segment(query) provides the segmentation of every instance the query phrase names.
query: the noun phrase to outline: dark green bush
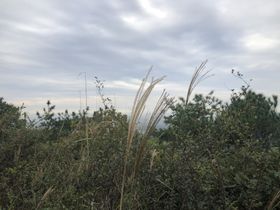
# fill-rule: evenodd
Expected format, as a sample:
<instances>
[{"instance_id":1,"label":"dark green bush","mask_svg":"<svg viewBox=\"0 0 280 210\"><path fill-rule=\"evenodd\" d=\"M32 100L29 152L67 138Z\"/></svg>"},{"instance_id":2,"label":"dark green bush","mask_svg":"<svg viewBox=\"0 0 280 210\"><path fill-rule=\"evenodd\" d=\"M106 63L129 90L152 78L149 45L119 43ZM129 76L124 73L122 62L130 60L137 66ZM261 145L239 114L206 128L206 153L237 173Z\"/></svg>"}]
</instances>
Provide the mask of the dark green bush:
<instances>
[{"instance_id":1,"label":"dark green bush","mask_svg":"<svg viewBox=\"0 0 280 210\"><path fill-rule=\"evenodd\" d=\"M277 110L277 97L269 98L243 88L240 93L233 93L230 103L225 103L215 98L211 92L208 96L197 95L188 104L183 98L171 108L171 113L165 120L167 127L163 129L156 131L148 142L138 176L128 185L124 197L125 209L266 209L273 198L280 189L280 131L280 116ZM117 209L119 205L122 177L124 152L128 126L127 116L117 112L113 107L97 110L91 117L87 111L81 113L63 113L55 114L55 107L48 102L42 113L38 113L37 118L30 123L24 116L21 108L8 104L1 98L0 105L0 209ZM128 174L132 173L133 165L135 158L135 152L142 134L138 132L128 162ZM88 126L88 140L86 136L86 122Z\"/></svg>"}]
</instances>

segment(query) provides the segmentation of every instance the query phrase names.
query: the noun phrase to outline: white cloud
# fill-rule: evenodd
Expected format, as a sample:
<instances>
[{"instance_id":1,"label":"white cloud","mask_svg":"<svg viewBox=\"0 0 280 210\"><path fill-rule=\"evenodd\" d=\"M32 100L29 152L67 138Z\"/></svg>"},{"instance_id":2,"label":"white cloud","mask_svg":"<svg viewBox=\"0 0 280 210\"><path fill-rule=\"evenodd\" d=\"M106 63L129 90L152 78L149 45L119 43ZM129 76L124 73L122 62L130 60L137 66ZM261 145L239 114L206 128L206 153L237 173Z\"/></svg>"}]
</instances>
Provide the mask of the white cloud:
<instances>
[{"instance_id":1,"label":"white cloud","mask_svg":"<svg viewBox=\"0 0 280 210\"><path fill-rule=\"evenodd\" d=\"M137 0L141 8L144 12L131 13L127 13L123 14L120 16L122 21L129 27L140 32L150 32L162 28L170 26L172 23L174 18L172 13L170 9L169 11L166 6L164 9L163 4L160 5L158 4L153 5L154 2L149 0Z\"/></svg>"},{"instance_id":2,"label":"white cloud","mask_svg":"<svg viewBox=\"0 0 280 210\"><path fill-rule=\"evenodd\" d=\"M251 78L255 79L254 88L268 93L279 90L280 66L279 61L280 49L279 45L280 35L279 14L280 4L278 0L272 0L264 2L260 0L237 1L225 0L212 1L180 0L176 1L160 0L107 1L89 0L82 0L77 3L61 0L36 1L26 0L2 0L0 4L0 70L2 79L0 83L0 95L10 99L31 100L29 104L32 105L32 99L41 100L43 104L47 98L59 97L61 106L77 108L76 101L77 91L82 89L82 82L76 78L79 72L86 72L106 80L105 89L109 95L115 94L116 98L124 96L119 103L130 103L138 87L149 66L154 65L153 75L158 76L166 75L167 79L156 88L155 94L159 94L163 87L174 96L185 95L188 82L195 67L199 65L202 60L209 59L209 66L217 76L210 80L202 83L197 90L206 93L215 88L218 96L224 96L227 89L224 84L235 87L241 85L231 78L227 80L227 76L233 67ZM91 82L92 97L95 93L94 86ZM71 104L72 96L75 103ZM119 109L128 110L120 106ZM228 81L234 81L230 85Z\"/></svg>"},{"instance_id":3,"label":"white cloud","mask_svg":"<svg viewBox=\"0 0 280 210\"><path fill-rule=\"evenodd\" d=\"M252 34L247 36L242 40L246 48L251 51L262 51L271 50L279 48L280 40L275 38L271 38L263 35L261 34Z\"/></svg>"},{"instance_id":4,"label":"white cloud","mask_svg":"<svg viewBox=\"0 0 280 210\"><path fill-rule=\"evenodd\" d=\"M123 81L117 80L119 81L108 81L108 84L105 86L108 88L126 89L127 90L137 90L139 87L139 85L134 83Z\"/></svg>"},{"instance_id":5,"label":"white cloud","mask_svg":"<svg viewBox=\"0 0 280 210\"><path fill-rule=\"evenodd\" d=\"M165 9L161 9L154 5L152 5L152 1L148 0L138 0L139 3L146 13L157 18L162 19L163 19L167 18L168 14L168 11Z\"/></svg>"}]
</instances>

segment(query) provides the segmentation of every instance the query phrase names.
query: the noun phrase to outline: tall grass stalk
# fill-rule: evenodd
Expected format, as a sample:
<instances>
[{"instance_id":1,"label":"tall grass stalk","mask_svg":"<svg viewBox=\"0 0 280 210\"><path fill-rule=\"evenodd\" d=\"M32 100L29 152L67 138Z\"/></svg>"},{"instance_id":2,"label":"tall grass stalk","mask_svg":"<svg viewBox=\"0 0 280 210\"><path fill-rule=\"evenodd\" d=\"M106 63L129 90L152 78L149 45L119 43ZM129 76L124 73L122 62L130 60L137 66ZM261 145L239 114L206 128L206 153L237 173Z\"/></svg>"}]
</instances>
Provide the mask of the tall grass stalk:
<instances>
[{"instance_id":1,"label":"tall grass stalk","mask_svg":"<svg viewBox=\"0 0 280 210\"><path fill-rule=\"evenodd\" d=\"M213 76L213 74L209 75L210 70L206 71L205 72L206 65L208 61L206 60L202 62L198 68L196 68L191 79L191 81L188 87L186 99L185 103L188 104L190 97L193 91L198 84L204 80L212 76Z\"/></svg>"},{"instance_id":2,"label":"tall grass stalk","mask_svg":"<svg viewBox=\"0 0 280 210\"><path fill-rule=\"evenodd\" d=\"M49 195L50 194L54 191L54 187L52 186L49 188L48 189L44 194L41 199L36 208L36 210L41 208L42 205Z\"/></svg>"},{"instance_id":3,"label":"tall grass stalk","mask_svg":"<svg viewBox=\"0 0 280 210\"><path fill-rule=\"evenodd\" d=\"M268 205L267 210L272 210L276 208L276 207L280 205L280 189L273 197L271 201L270 201Z\"/></svg>"},{"instance_id":4,"label":"tall grass stalk","mask_svg":"<svg viewBox=\"0 0 280 210\"><path fill-rule=\"evenodd\" d=\"M157 103L151 115L149 120L145 131L139 147L137 151L136 159L133 172L132 179L137 175L140 165L141 161L142 161L145 148L147 141L150 135L153 131L158 123L170 106L171 105L173 104L174 100L174 98L169 98L168 94L164 90Z\"/></svg>"},{"instance_id":5,"label":"tall grass stalk","mask_svg":"<svg viewBox=\"0 0 280 210\"><path fill-rule=\"evenodd\" d=\"M141 84L136 94L133 105L131 113L131 117L129 122L128 133L125 151L124 158L124 165L122 178L121 191L120 204L119 209L122 210L123 208L123 203L125 187L126 180L127 174L127 167L128 159L133 139L134 136L136 131L137 124L144 110L146 102L155 86L165 78L163 77L154 80L153 78L151 82L146 88L147 81L151 71L151 69L150 69L147 74L145 78L143 79ZM157 117L154 121L154 122L158 122ZM149 130L149 128L146 129Z\"/></svg>"}]
</instances>

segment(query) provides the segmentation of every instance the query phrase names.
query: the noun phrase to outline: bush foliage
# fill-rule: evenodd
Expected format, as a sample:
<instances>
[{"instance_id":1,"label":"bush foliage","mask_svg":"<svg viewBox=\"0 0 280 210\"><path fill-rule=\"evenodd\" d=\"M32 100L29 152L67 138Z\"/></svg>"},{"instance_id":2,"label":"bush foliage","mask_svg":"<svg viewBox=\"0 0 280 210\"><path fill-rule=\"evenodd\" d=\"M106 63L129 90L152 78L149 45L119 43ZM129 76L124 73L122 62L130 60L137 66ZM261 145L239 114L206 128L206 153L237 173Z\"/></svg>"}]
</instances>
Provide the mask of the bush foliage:
<instances>
[{"instance_id":1,"label":"bush foliage","mask_svg":"<svg viewBox=\"0 0 280 210\"><path fill-rule=\"evenodd\" d=\"M243 87L239 93L233 92L229 103L225 103L213 96L212 92L205 96L196 94L188 104L183 97L171 107L171 114L165 118L166 127L153 132L147 142L137 176L131 181L130 176L133 172L134 163L139 145L143 136L141 132L136 132L127 163L127 176L123 200L123 209L270 209L279 209L280 171L280 115L277 109L277 97L268 98ZM128 131L128 117L111 107L107 106L96 111L91 116L85 111L81 113L63 113L55 114L55 107L49 101L42 113L37 113L37 118L31 121L23 112L22 108L7 103L1 97L0 107L0 209L118 209L120 202L125 150ZM88 138L85 138L85 128L88 127Z\"/></svg>"}]
</instances>

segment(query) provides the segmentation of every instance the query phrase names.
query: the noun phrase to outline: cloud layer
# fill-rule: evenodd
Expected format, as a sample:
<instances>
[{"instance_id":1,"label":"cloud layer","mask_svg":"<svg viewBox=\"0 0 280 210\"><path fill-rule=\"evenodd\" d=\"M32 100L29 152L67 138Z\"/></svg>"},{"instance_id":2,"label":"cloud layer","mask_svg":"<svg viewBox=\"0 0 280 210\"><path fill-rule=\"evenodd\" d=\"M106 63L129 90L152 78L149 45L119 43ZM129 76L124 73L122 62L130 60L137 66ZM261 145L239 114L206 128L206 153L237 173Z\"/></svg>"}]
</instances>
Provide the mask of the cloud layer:
<instances>
[{"instance_id":1,"label":"cloud layer","mask_svg":"<svg viewBox=\"0 0 280 210\"><path fill-rule=\"evenodd\" d=\"M212 69L216 76L201 84L199 91L206 92L214 89L222 98L228 90L241 84L230 76L230 70L234 68L241 71L249 78L253 78L252 87L268 94L278 94L280 90L278 83L280 76L280 65L278 61L280 54L280 4L278 0L269 0L265 2L261 0L236 1L224 0L213 1L207 0L180 0L176 1L160 0L109 1L83 0L77 2L62 0L35 1L27 0L1 0L0 5L0 94L11 102L27 102L32 105L39 103L43 104L47 99L55 100L61 104L61 108L77 109L77 92L83 88L82 80L77 76L81 72L87 72L90 81L94 75L106 80L107 94L114 97L122 110L127 108L120 105L127 101L124 96L132 98L139 80L152 64L154 68L153 75L167 75L167 79L162 86L167 88L171 93L178 96L184 94L186 85L191 76L193 70L202 60L209 59L208 67ZM97 94L91 81L90 92L94 98Z\"/></svg>"}]
</instances>

